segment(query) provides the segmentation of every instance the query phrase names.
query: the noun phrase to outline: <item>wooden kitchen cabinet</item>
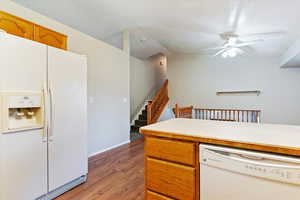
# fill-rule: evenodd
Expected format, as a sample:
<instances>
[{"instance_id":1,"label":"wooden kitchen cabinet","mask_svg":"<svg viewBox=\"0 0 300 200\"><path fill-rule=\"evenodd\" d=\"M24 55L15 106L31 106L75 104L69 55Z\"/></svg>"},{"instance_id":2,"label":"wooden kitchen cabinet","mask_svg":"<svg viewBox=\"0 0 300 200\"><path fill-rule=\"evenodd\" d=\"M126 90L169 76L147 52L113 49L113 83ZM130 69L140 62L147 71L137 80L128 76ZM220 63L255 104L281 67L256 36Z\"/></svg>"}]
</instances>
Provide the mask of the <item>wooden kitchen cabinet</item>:
<instances>
[{"instance_id":1,"label":"wooden kitchen cabinet","mask_svg":"<svg viewBox=\"0 0 300 200\"><path fill-rule=\"evenodd\" d=\"M14 35L39 42L47 45L62 49L67 50L67 36L39 25L28 21L18 17L2 11L0 11L0 28L10 34Z\"/></svg>"},{"instance_id":2,"label":"wooden kitchen cabinet","mask_svg":"<svg viewBox=\"0 0 300 200\"><path fill-rule=\"evenodd\" d=\"M145 196L145 200L199 200L199 163L198 144L194 142L190 142L186 141L165 139L157 137L151 137L145 136L145 185L146 189Z\"/></svg>"},{"instance_id":3,"label":"wooden kitchen cabinet","mask_svg":"<svg viewBox=\"0 0 300 200\"><path fill-rule=\"evenodd\" d=\"M149 190L156 191L160 193L177 199L188 200L195 200L196 193L195 186L196 176L196 172L195 168L165 161L149 158L147 158L146 161L147 174L146 179L146 185Z\"/></svg>"},{"instance_id":4,"label":"wooden kitchen cabinet","mask_svg":"<svg viewBox=\"0 0 300 200\"><path fill-rule=\"evenodd\" d=\"M195 154L196 148L195 143L189 142L175 141L163 139L152 137L147 137L145 143L145 147L146 153L147 155L155 158L162 159L179 163L195 166L196 164L196 159Z\"/></svg>"},{"instance_id":5,"label":"wooden kitchen cabinet","mask_svg":"<svg viewBox=\"0 0 300 200\"><path fill-rule=\"evenodd\" d=\"M26 38L32 40L34 39L34 24L28 21L24 20L20 18L9 14L2 11L0 11L0 28L10 34L16 35L20 37Z\"/></svg>"},{"instance_id":6,"label":"wooden kitchen cabinet","mask_svg":"<svg viewBox=\"0 0 300 200\"><path fill-rule=\"evenodd\" d=\"M41 43L58 48L66 50L67 48L67 36L64 35L54 31L38 25L35 25L34 30L34 40Z\"/></svg>"}]
</instances>

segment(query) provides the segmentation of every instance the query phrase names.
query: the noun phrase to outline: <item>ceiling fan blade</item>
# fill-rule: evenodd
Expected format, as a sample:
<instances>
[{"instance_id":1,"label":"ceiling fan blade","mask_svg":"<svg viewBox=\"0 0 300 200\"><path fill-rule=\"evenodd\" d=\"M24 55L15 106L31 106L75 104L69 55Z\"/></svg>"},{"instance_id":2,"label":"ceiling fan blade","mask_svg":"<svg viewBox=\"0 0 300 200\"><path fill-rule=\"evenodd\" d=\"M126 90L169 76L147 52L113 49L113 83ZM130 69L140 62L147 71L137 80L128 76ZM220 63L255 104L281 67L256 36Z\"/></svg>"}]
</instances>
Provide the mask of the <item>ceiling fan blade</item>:
<instances>
[{"instance_id":1,"label":"ceiling fan blade","mask_svg":"<svg viewBox=\"0 0 300 200\"><path fill-rule=\"evenodd\" d=\"M248 1L249 0L231 0L231 4L229 8L229 12L226 30L228 32L232 32L232 33L236 32L237 28L241 18L243 9Z\"/></svg>"},{"instance_id":2,"label":"ceiling fan blade","mask_svg":"<svg viewBox=\"0 0 300 200\"><path fill-rule=\"evenodd\" d=\"M271 32L259 33L255 33L243 35L240 35L239 38L241 40L246 40L263 38L264 39L273 39L281 37L282 37L287 33L284 31L279 31L275 32Z\"/></svg>"},{"instance_id":3,"label":"ceiling fan blade","mask_svg":"<svg viewBox=\"0 0 300 200\"><path fill-rule=\"evenodd\" d=\"M228 49L223 49L217 52L217 53L212 56L215 57L221 54L227 50Z\"/></svg>"},{"instance_id":4,"label":"ceiling fan blade","mask_svg":"<svg viewBox=\"0 0 300 200\"><path fill-rule=\"evenodd\" d=\"M265 41L262 39L257 39L259 40L254 40L252 41L239 43L233 46L236 47L240 47L249 46Z\"/></svg>"}]
</instances>

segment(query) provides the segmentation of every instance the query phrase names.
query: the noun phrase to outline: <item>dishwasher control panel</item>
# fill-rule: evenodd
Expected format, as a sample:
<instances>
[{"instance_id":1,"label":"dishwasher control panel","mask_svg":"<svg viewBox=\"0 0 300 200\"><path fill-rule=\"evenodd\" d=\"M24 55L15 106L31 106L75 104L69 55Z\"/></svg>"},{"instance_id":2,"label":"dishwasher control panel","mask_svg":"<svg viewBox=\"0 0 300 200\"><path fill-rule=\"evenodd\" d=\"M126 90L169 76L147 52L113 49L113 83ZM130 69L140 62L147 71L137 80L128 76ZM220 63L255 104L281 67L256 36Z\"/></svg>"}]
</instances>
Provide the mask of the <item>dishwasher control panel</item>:
<instances>
[{"instance_id":1,"label":"dishwasher control panel","mask_svg":"<svg viewBox=\"0 0 300 200\"><path fill-rule=\"evenodd\" d=\"M268 179L294 184L300 185L300 160L292 157L286 156L282 156L266 153L261 153L231 148L228 148L210 145L200 145L200 164L222 169L242 174L253 176L260 178Z\"/></svg>"}]
</instances>

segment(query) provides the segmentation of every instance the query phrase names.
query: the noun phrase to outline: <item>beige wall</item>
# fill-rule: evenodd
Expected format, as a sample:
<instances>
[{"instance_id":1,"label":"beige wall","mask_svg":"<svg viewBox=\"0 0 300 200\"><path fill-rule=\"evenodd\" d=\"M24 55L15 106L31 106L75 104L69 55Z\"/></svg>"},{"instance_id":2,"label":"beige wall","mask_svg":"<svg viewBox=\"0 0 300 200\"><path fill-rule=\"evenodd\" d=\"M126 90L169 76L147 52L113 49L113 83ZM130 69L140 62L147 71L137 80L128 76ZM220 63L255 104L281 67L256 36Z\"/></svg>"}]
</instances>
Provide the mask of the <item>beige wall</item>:
<instances>
[{"instance_id":1,"label":"beige wall","mask_svg":"<svg viewBox=\"0 0 300 200\"><path fill-rule=\"evenodd\" d=\"M218 57L182 54L176 54L168 57L168 75L170 82L170 91L172 104L177 103L181 105L193 105L197 107L210 108L225 108L248 109L262 109L262 121L269 123L278 123L295 124L300 125L300 119L299 115L300 107L300 69L280 69L280 58L270 57L239 57L232 59L225 59ZM255 90L257 89L262 91L261 96L216 96L216 91L231 90Z\"/></svg>"},{"instance_id":2,"label":"beige wall","mask_svg":"<svg viewBox=\"0 0 300 200\"><path fill-rule=\"evenodd\" d=\"M88 150L90 155L104 150L118 144L126 142L129 140L129 84L129 58L126 53L105 43L48 18L33 11L25 8L9 0L0 0L0 9L39 24L45 26L69 36L68 46L70 51L87 55L88 59L88 94L90 102L88 107L89 127L88 140L89 138Z\"/></svg>"}]
</instances>

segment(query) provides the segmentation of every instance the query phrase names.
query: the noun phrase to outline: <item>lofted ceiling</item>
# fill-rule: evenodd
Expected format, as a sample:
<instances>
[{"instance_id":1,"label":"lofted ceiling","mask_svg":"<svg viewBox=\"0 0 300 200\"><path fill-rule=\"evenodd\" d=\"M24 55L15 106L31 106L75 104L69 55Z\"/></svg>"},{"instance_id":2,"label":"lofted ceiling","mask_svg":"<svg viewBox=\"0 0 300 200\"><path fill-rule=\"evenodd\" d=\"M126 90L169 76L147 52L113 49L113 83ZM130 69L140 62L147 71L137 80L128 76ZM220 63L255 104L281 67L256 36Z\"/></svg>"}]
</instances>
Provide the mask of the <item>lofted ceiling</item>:
<instances>
[{"instance_id":1,"label":"lofted ceiling","mask_svg":"<svg viewBox=\"0 0 300 200\"><path fill-rule=\"evenodd\" d=\"M181 53L208 53L202 49L224 44L224 42L218 34L228 31L233 31L239 35L264 32L274 32L281 31L286 33L281 37L277 38L269 39L261 43L256 44L251 47L255 55L268 56L278 56L283 54L300 36L300 27L297 22L300 17L299 9L300 5L299 0L202 0L86 0L15 0L16 2L39 12L56 20L73 27L96 38L103 40L117 47L121 47L121 43L122 39L121 34L123 30L128 29L132 32L131 38L132 54L142 59L161 52L166 53L174 52Z\"/></svg>"}]
</instances>

